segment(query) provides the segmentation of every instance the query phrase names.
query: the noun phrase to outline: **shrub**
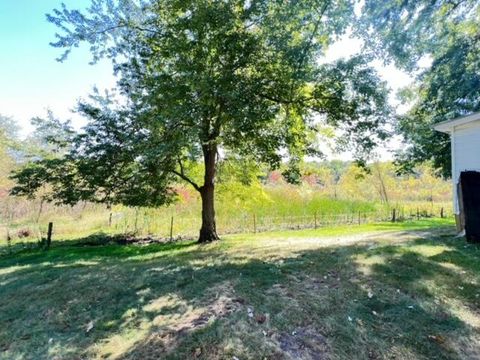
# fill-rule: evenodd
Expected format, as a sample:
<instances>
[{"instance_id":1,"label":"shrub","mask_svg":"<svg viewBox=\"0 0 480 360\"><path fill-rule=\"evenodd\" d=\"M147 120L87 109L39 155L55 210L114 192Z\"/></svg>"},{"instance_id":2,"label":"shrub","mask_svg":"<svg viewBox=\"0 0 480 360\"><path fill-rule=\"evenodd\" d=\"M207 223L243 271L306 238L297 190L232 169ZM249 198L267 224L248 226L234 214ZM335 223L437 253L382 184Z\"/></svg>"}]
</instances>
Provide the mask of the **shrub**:
<instances>
[{"instance_id":1,"label":"shrub","mask_svg":"<svg viewBox=\"0 0 480 360\"><path fill-rule=\"evenodd\" d=\"M31 236L32 234L31 230L29 229L19 229L17 233L18 238L26 238Z\"/></svg>"}]
</instances>

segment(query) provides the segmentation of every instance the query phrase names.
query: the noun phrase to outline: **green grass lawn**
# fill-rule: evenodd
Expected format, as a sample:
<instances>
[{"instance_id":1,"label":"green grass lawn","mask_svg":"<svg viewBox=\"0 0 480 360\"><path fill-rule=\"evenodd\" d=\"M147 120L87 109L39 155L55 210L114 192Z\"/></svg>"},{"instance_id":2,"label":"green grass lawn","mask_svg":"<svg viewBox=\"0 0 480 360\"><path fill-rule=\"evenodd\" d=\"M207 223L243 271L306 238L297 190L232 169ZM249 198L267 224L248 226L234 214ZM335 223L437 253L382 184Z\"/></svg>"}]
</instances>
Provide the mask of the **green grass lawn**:
<instances>
[{"instance_id":1,"label":"green grass lawn","mask_svg":"<svg viewBox=\"0 0 480 360\"><path fill-rule=\"evenodd\" d=\"M368 225L230 236L217 243L201 246L191 242L143 245L85 245L86 241L58 243L48 251L29 249L0 257L0 359L331 359L472 359L480 357L480 248L454 237L452 220L424 220L410 223Z\"/></svg>"}]
</instances>

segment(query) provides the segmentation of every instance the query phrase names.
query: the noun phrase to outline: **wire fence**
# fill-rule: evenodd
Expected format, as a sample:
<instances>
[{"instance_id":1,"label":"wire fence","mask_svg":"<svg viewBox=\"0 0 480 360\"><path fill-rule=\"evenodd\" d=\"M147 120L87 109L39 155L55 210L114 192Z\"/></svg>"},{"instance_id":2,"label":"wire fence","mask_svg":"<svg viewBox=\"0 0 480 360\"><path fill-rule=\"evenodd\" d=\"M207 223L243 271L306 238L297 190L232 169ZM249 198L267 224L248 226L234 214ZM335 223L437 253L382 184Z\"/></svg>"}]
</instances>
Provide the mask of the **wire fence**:
<instances>
[{"instance_id":1,"label":"wire fence","mask_svg":"<svg viewBox=\"0 0 480 360\"><path fill-rule=\"evenodd\" d=\"M443 206L431 206L424 208L398 205L390 208L386 208L376 211L352 211L348 213L334 214L328 213L327 210L301 214L273 214L240 213L235 216L226 216L218 215L216 221L217 230L220 235L243 233L255 233L273 231L308 229L314 229L331 226L354 226L371 223L392 222L398 222L428 218L445 218L453 216L451 210ZM158 215L153 215L146 210L136 209L126 209L122 211L101 213L93 218L64 221L56 221L54 217L48 220L54 223L54 238L59 239L87 236L95 233L118 234L128 234L134 236L171 240L197 237L201 226L201 216L188 216L174 213ZM0 224L0 232L5 234L4 238L8 241L16 241L26 239L41 239L46 237L47 224L37 222L12 225Z\"/></svg>"},{"instance_id":2,"label":"wire fence","mask_svg":"<svg viewBox=\"0 0 480 360\"><path fill-rule=\"evenodd\" d=\"M443 207L424 209L407 209L400 207L371 212L364 212L360 211L340 214L331 214L319 212L300 215L277 215L271 216L252 213L242 213L235 217L228 217L218 216L216 220L218 234L254 233L273 231L304 229L315 229L323 227L339 225L349 225L353 226L371 223L386 222L399 222L429 218L445 218L453 216ZM187 238L197 236L201 225L201 217L185 217L173 215L157 218L153 218L139 214L117 213L112 216L111 226L116 233L130 233L140 235L155 235L162 238Z\"/></svg>"}]
</instances>

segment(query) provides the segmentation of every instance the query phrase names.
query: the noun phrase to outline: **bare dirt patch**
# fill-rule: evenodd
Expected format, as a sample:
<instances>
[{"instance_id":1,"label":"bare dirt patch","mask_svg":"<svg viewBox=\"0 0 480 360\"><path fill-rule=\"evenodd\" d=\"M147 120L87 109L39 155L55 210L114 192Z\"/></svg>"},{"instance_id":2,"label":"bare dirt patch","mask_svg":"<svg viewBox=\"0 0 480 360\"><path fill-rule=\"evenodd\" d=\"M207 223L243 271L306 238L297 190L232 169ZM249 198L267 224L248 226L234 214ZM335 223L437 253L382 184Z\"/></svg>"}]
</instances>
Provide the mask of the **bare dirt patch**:
<instances>
[{"instance_id":1,"label":"bare dirt patch","mask_svg":"<svg viewBox=\"0 0 480 360\"><path fill-rule=\"evenodd\" d=\"M329 349L326 338L318 331L313 328L306 327L308 328L301 328L291 333L283 333L275 337L279 347L287 358L292 359L315 360L324 360L329 359Z\"/></svg>"}]
</instances>

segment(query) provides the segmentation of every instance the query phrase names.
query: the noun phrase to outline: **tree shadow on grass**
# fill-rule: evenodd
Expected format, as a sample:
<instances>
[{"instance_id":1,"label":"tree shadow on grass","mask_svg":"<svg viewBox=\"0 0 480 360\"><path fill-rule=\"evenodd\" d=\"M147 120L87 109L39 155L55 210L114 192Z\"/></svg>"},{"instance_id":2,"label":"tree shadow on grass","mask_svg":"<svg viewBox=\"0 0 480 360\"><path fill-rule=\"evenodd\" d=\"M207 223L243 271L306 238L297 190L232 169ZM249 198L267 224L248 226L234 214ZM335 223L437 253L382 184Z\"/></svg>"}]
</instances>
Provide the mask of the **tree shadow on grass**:
<instances>
[{"instance_id":1,"label":"tree shadow on grass","mask_svg":"<svg viewBox=\"0 0 480 360\"><path fill-rule=\"evenodd\" d=\"M144 256L149 254L153 254L157 255L170 252L176 252L197 245L195 241L180 241L174 242L156 243L144 245L138 245L134 244L122 245L115 242L116 237L100 233L88 236L84 238L73 241L56 242L48 251L37 246L30 246L11 254L5 254L0 257L0 269L16 265L28 265L33 266L50 263L55 264L61 263L66 264L70 264L79 261L99 260L104 261L111 259L117 261L120 259L131 258L135 256Z\"/></svg>"},{"instance_id":2,"label":"tree shadow on grass","mask_svg":"<svg viewBox=\"0 0 480 360\"><path fill-rule=\"evenodd\" d=\"M272 259L231 252L219 245L197 246L193 242L142 246L61 247L51 249L48 253L24 254L18 260L0 258L0 358L69 358L94 357L131 359L186 358L305 358L324 359L331 358L358 359L393 358L458 359L471 358L478 353L478 332L461 314L452 310L452 299L471 310L478 306L471 282L480 281L479 252L466 250L464 241L441 237L434 239L420 239L396 246L359 245L302 250ZM462 271L467 271L470 277L464 278Z\"/></svg>"}]
</instances>

